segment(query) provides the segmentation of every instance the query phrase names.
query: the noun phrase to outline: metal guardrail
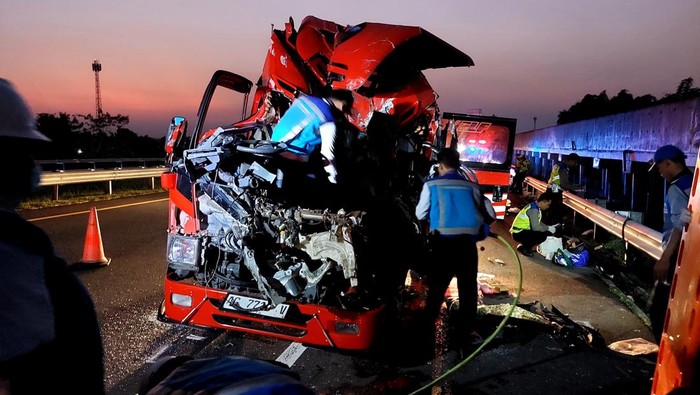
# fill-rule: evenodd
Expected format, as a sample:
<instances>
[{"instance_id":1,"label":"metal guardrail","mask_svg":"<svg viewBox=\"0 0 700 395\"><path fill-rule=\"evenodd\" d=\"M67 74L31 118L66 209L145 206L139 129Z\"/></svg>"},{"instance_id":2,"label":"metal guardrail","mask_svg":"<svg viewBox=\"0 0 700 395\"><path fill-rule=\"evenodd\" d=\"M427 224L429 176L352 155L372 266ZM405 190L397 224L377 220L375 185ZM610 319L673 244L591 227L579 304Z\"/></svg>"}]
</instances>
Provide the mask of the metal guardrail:
<instances>
[{"instance_id":1,"label":"metal guardrail","mask_svg":"<svg viewBox=\"0 0 700 395\"><path fill-rule=\"evenodd\" d=\"M159 177L162 173L166 171L166 167L157 167L159 168L108 170L97 170L93 171L85 170L78 170L62 172L43 172L41 176L40 186L52 186L94 182L144 178Z\"/></svg>"},{"instance_id":2,"label":"metal guardrail","mask_svg":"<svg viewBox=\"0 0 700 395\"><path fill-rule=\"evenodd\" d=\"M59 188L62 185L99 182L106 182L106 192L111 195L112 193L112 181L121 180L147 178L151 178L151 189L155 189L156 185L155 178L159 177L168 169L163 166L162 167L107 170L76 170L60 172L46 171L48 172L42 172L39 186L53 186L53 191L52 196L54 201L59 199Z\"/></svg>"},{"instance_id":3,"label":"metal guardrail","mask_svg":"<svg viewBox=\"0 0 700 395\"><path fill-rule=\"evenodd\" d=\"M36 162L46 171L60 171L87 169L96 170L100 167L108 169L137 168L135 167L145 168L151 166L165 164L165 160L162 158L97 158L90 159L87 158L83 159L67 159L45 160L37 160ZM105 164L109 166L100 166Z\"/></svg>"},{"instance_id":4,"label":"metal guardrail","mask_svg":"<svg viewBox=\"0 0 700 395\"><path fill-rule=\"evenodd\" d=\"M564 204L587 218L597 225L646 253L655 259L659 259L663 251L661 243L662 235L660 232L640 224L626 217L592 203L572 193L564 191L562 196ZM547 189L547 183L528 176L524 182L542 193Z\"/></svg>"}]
</instances>

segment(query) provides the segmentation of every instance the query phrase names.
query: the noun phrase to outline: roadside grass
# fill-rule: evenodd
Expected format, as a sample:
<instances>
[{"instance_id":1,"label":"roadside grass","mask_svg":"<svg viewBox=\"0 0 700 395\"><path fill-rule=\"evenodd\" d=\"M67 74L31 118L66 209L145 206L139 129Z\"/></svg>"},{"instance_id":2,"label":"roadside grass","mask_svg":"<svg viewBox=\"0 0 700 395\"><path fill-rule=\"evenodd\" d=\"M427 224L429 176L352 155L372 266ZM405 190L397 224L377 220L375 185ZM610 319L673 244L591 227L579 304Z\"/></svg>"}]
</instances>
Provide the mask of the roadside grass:
<instances>
[{"instance_id":1,"label":"roadside grass","mask_svg":"<svg viewBox=\"0 0 700 395\"><path fill-rule=\"evenodd\" d=\"M112 182L112 194L108 194L108 190L105 182L101 182L86 184L67 185L59 187L59 200L53 200L53 187L43 187L39 188L27 199L20 204L19 210L30 210L63 206L82 203L110 200L118 198L138 196L166 192L166 190L161 188L157 181L155 189L151 189L151 185L150 180L137 179L139 180L121 180Z\"/></svg>"}]
</instances>

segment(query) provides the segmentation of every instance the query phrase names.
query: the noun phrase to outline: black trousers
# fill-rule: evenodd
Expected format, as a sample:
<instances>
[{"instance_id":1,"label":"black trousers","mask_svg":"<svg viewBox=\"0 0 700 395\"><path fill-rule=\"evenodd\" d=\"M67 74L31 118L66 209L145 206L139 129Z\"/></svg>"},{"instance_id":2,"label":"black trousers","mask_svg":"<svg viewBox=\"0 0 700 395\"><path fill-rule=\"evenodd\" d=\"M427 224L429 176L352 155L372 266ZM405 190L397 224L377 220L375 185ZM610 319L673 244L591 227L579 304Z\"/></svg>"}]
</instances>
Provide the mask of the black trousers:
<instances>
[{"instance_id":1,"label":"black trousers","mask_svg":"<svg viewBox=\"0 0 700 395\"><path fill-rule=\"evenodd\" d=\"M523 248L527 251L531 250L535 246L545 241L550 234L549 232L544 232L529 230L523 230L512 234L513 239L523 245Z\"/></svg>"},{"instance_id":2,"label":"black trousers","mask_svg":"<svg viewBox=\"0 0 700 395\"><path fill-rule=\"evenodd\" d=\"M649 316L651 323L652 331L658 343L660 342L663 332L668 305L670 298L671 285L674 275L678 256L677 253L670 256L670 266L667 281L668 285L661 282L658 282L653 290L653 294L649 308Z\"/></svg>"},{"instance_id":3,"label":"black trousers","mask_svg":"<svg viewBox=\"0 0 700 395\"><path fill-rule=\"evenodd\" d=\"M523 184L525 177L526 179L527 173L525 172L518 172L513 178L513 183L511 186L511 190L514 192L518 193L522 193L523 189Z\"/></svg>"},{"instance_id":4,"label":"black trousers","mask_svg":"<svg viewBox=\"0 0 700 395\"><path fill-rule=\"evenodd\" d=\"M547 188L547 192L551 193L552 197L551 205L548 210L544 210L542 219L544 223L548 224L552 224L561 223L564 212L563 196L561 188L559 192L552 192L552 188Z\"/></svg>"},{"instance_id":5,"label":"black trousers","mask_svg":"<svg viewBox=\"0 0 700 395\"><path fill-rule=\"evenodd\" d=\"M428 256L430 264L426 271L426 284L428 288L425 312L428 324L433 325L440 312L445 293L453 277L457 277L459 297L459 308L456 316L458 332L466 337L473 331L476 317L478 294L476 280L478 265L478 255L475 239L471 236L460 236L458 237L435 237L431 239L431 249Z\"/></svg>"}]
</instances>

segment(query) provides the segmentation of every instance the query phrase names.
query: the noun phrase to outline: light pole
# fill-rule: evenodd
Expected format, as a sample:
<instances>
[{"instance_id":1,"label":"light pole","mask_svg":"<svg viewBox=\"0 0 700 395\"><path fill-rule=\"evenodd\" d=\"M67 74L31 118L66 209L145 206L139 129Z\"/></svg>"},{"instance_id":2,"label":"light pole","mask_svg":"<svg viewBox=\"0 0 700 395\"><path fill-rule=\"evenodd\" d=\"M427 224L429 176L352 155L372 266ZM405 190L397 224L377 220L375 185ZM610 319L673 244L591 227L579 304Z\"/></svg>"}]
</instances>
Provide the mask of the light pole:
<instances>
[{"instance_id":1,"label":"light pole","mask_svg":"<svg viewBox=\"0 0 700 395\"><path fill-rule=\"evenodd\" d=\"M534 117L533 118L533 130L536 130L536 126L537 118L536 116Z\"/></svg>"}]
</instances>

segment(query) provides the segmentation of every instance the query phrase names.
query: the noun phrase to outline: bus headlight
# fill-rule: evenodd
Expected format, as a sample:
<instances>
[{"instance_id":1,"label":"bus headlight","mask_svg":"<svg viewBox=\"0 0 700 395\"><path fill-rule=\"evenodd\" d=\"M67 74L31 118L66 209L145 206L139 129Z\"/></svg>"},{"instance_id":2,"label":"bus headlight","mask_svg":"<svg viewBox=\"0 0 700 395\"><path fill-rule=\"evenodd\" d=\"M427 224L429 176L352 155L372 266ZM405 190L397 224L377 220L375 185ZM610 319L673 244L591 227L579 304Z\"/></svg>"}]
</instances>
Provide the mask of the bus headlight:
<instances>
[{"instance_id":1,"label":"bus headlight","mask_svg":"<svg viewBox=\"0 0 700 395\"><path fill-rule=\"evenodd\" d=\"M167 259L169 267L175 269L196 270L200 254L201 246L199 238L187 236L168 234L167 247Z\"/></svg>"}]
</instances>

